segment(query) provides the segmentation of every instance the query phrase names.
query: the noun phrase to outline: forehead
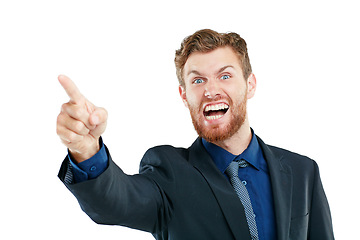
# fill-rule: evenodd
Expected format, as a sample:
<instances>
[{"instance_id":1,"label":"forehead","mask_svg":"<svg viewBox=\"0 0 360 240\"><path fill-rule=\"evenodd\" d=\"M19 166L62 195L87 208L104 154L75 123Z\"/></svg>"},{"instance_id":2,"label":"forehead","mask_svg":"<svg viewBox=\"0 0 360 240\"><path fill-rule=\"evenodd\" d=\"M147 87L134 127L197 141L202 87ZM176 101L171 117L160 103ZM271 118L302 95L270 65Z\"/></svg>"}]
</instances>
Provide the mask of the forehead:
<instances>
[{"instance_id":1,"label":"forehead","mask_svg":"<svg viewBox=\"0 0 360 240\"><path fill-rule=\"evenodd\" d=\"M241 72L240 60L238 56L231 47L225 46L227 47L221 47L206 53L200 52L195 52L190 55L187 60L184 66L184 78L190 73L195 71L205 73L209 73L216 72L224 66L230 65L234 66L236 70L240 70Z\"/></svg>"}]
</instances>

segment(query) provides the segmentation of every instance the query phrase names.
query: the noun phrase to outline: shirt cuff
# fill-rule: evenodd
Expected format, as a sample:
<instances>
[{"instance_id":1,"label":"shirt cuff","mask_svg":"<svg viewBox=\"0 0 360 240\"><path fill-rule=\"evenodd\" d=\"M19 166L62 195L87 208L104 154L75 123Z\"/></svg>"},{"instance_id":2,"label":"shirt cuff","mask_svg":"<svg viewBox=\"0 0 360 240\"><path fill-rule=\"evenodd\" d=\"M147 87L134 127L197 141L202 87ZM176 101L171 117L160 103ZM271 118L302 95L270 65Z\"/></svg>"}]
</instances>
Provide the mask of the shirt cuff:
<instances>
[{"instance_id":1,"label":"shirt cuff","mask_svg":"<svg viewBox=\"0 0 360 240\"><path fill-rule=\"evenodd\" d=\"M100 138L99 142L100 146L100 150L92 157L80 163L76 164L71 157L71 155L68 151L68 158L72 168L73 178L74 183L79 183L88 180L96 178L104 172L108 166L108 158L102 138Z\"/></svg>"}]
</instances>

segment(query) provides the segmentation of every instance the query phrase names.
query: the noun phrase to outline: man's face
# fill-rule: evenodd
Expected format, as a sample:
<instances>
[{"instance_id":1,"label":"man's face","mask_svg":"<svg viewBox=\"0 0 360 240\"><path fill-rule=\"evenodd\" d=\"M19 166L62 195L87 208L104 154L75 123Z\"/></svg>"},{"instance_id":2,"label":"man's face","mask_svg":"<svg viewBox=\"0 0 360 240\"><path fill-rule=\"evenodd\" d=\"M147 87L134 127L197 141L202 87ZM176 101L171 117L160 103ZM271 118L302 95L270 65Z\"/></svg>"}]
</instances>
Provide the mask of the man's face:
<instances>
[{"instance_id":1,"label":"man's face","mask_svg":"<svg viewBox=\"0 0 360 240\"><path fill-rule=\"evenodd\" d=\"M246 118L246 105L247 99L252 97L254 93L256 82L255 78L252 73L247 81L244 79L238 56L235 53L230 47L221 47L207 53L196 52L191 54L185 64L183 73L184 75L185 88L180 86L179 91L184 103L189 109L194 126L200 137L204 138L208 141L213 142L223 141L233 136L240 128L243 124ZM254 82L249 83L249 80Z\"/></svg>"}]
</instances>

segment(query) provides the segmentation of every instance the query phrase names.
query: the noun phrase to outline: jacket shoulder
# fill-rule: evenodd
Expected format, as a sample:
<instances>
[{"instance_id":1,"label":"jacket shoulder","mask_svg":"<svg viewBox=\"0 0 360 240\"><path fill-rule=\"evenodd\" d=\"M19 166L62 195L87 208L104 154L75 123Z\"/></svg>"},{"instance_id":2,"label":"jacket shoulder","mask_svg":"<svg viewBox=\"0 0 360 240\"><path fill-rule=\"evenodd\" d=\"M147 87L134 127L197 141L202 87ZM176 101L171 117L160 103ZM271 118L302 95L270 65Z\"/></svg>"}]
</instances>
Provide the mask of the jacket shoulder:
<instances>
[{"instance_id":1,"label":"jacket shoulder","mask_svg":"<svg viewBox=\"0 0 360 240\"><path fill-rule=\"evenodd\" d=\"M284 163L290 166L294 169L294 168L305 169L303 168L310 170L314 169L314 166L317 167L317 165L315 161L307 156L288 150L279 147L268 145L267 144L268 147L274 155L278 157Z\"/></svg>"},{"instance_id":2,"label":"jacket shoulder","mask_svg":"<svg viewBox=\"0 0 360 240\"><path fill-rule=\"evenodd\" d=\"M149 168L159 168L164 170L166 169L170 169L174 168L174 165L181 164L186 164L188 161L188 149L184 148L175 147L170 145L162 145L149 148L145 153L140 163L140 172L144 172L144 170L149 170Z\"/></svg>"},{"instance_id":3,"label":"jacket shoulder","mask_svg":"<svg viewBox=\"0 0 360 240\"><path fill-rule=\"evenodd\" d=\"M146 158L157 159L161 159L170 157L171 158L182 158L187 159L188 157L188 149L184 148L176 147L169 145L161 145L150 148L146 151L143 158L148 159Z\"/></svg>"}]
</instances>

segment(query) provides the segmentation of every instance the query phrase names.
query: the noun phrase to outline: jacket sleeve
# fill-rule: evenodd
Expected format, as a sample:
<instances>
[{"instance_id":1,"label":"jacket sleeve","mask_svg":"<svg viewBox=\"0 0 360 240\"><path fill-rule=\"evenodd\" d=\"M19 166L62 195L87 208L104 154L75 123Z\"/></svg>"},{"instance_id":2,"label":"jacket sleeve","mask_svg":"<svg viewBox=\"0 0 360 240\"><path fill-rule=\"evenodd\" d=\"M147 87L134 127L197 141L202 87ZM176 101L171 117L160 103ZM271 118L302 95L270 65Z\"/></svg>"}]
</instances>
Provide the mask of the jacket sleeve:
<instances>
[{"instance_id":1,"label":"jacket sleeve","mask_svg":"<svg viewBox=\"0 0 360 240\"><path fill-rule=\"evenodd\" d=\"M323 187L320 177L318 165L314 161L314 181L312 198L309 223L309 231L308 240L319 240L321 239L326 240L332 240L334 239L332 223L331 215L329 206Z\"/></svg>"},{"instance_id":2,"label":"jacket sleeve","mask_svg":"<svg viewBox=\"0 0 360 240\"><path fill-rule=\"evenodd\" d=\"M145 174L127 175L114 163L106 147L109 158L109 166L101 175L94 179L79 183L73 184L66 182L66 176L68 172L69 163L67 157L63 162L58 176L61 180L77 199L82 210L94 221L99 224L115 225L119 225L154 233L158 232L164 228L170 217L171 207L164 191L149 177Z\"/></svg>"}]
</instances>

